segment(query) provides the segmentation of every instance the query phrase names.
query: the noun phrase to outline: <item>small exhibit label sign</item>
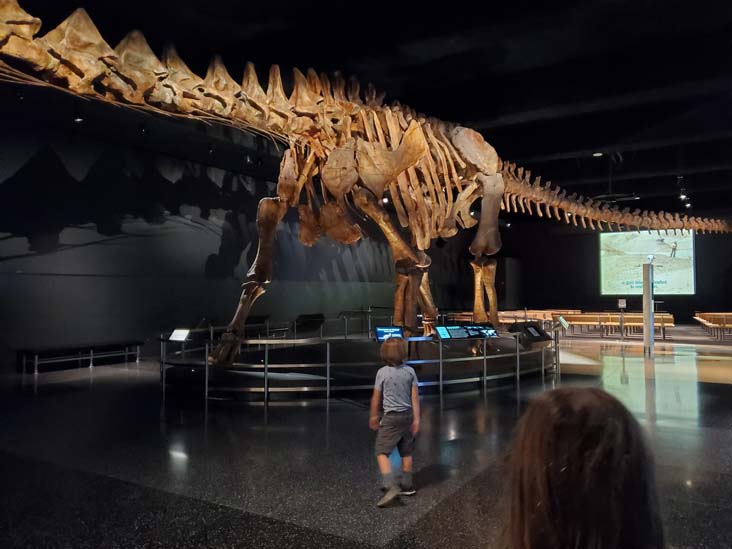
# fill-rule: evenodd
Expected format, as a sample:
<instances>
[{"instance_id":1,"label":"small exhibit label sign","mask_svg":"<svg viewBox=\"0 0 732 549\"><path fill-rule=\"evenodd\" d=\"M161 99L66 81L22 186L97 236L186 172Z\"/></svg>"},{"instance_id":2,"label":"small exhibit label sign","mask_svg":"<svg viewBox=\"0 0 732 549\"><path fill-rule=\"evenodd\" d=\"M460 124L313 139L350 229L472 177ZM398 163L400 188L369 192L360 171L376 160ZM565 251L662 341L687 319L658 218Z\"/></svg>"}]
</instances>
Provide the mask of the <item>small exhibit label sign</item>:
<instances>
[{"instance_id":1,"label":"small exhibit label sign","mask_svg":"<svg viewBox=\"0 0 732 549\"><path fill-rule=\"evenodd\" d=\"M190 330L186 329L175 329L171 334L169 338L170 341L176 341L181 342L187 340Z\"/></svg>"}]
</instances>

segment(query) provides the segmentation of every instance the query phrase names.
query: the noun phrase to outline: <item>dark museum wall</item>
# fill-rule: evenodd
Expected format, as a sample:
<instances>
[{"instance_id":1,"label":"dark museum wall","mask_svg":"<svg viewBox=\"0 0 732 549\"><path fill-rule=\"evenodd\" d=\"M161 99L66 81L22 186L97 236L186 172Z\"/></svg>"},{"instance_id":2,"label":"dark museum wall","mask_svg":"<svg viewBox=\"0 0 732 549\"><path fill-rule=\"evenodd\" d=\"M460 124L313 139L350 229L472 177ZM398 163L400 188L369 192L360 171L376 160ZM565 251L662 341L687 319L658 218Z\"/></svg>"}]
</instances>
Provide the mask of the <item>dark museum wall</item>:
<instances>
[{"instance_id":1,"label":"dark museum wall","mask_svg":"<svg viewBox=\"0 0 732 549\"><path fill-rule=\"evenodd\" d=\"M13 350L29 347L109 342L130 339L151 339L164 330L196 324L204 317L218 325L228 323L237 302L240 286L256 253L255 211L260 197L274 194L278 162L276 147L260 138L208 127L192 132L189 124L170 124L143 114L141 127L135 113L102 122L114 108L83 104L84 113L74 101L72 111L61 107L42 113L25 106L37 100L27 91L10 112L0 112L7 124L0 136L0 351L4 363L12 362ZM350 247L323 238L310 249L297 241L297 214L293 209L277 231L273 281L251 314L270 316L270 321L291 320L301 313L320 313L335 317L340 311L392 305L394 270L386 244L375 227L366 226L366 238ZM433 293L441 308L465 307L472 275L466 258L466 234L431 250ZM241 154L233 161L252 165L252 169L238 172L220 168L232 164L230 146L234 135ZM202 159L191 145L202 133L207 135ZM114 128L105 134L101 125Z\"/></svg>"},{"instance_id":2,"label":"dark museum wall","mask_svg":"<svg viewBox=\"0 0 732 549\"><path fill-rule=\"evenodd\" d=\"M599 237L597 232L574 229L552 221L543 221L524 218L512 220L511 228L503 231L503 253L514 257L521 263L520 306L530 308L574 308L596 311L617 311L617 298L622 296L600 296L600 281ZM728 235L697 235L695 239L696 275L696 294L688 296L656 296L656 300L664 302L657 307L674 313L677 322L690 322L696 310L716 311L732 309L732 238ZM642 310L641 296L627 296L629 310Z\"/></svg>"}]
</instances>

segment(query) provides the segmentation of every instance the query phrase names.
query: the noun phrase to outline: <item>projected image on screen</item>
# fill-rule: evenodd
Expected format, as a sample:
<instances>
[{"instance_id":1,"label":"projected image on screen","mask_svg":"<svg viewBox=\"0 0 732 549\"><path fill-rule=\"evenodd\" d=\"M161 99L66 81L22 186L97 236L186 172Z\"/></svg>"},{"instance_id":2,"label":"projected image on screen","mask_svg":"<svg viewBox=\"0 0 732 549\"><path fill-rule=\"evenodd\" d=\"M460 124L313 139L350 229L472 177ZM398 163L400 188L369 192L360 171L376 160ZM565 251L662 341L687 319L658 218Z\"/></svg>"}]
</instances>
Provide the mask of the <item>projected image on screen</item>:
<instances>
[{"instance_id":1,"label":"projected image on screen","mask_svg":"<svg viewBox=\"0 0 732 549\"><path fill-rule=\"evenodd\" d=\"M641 295L643 286L642 281L642 265L648 262L648 255L654 255L654 292L660 295L695 294L694 263L694 233L677 234L639 233L627 233L604 233L600 235L601 291L602 295Z\"/></svg>"}]
</instances>

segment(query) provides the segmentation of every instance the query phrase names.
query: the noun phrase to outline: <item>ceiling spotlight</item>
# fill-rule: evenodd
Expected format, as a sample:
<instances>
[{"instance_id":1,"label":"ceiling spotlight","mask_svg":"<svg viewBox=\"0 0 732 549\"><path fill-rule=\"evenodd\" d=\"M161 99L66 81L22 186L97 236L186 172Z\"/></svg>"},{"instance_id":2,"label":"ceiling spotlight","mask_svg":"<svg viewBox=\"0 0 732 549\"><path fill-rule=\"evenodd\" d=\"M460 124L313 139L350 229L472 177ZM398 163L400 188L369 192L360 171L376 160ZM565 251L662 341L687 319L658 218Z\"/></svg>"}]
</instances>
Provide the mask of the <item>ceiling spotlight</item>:
<instances>
[{"instance_id":1,"label":"ceiling spotlight","mask_svg":"<svg viewBox=\"0 0 732 549\"><path fill-rule=\"evenodd\" d=\"M79 123L81 123L85 120L81 117L75 117L73 121L78 124Z\"/></svg>"},{"instance_id":2,"label":"ceiling spotlight","mask_svg":"<svg viewBox=\"0 0 732 549\"><path fill-rule=\"evenodd\" d=\"M686 203L685 206L687 209L692 207L691 203Z\"/></svg>"},{"instance_id":3,"label":"ceiling spotlight","mask_svg":"<svg viewBox=\"0 0 732 549\"><path fill-rule=\"evenodd\" d=\"M604 153L602 152L595 152L591 155L594 157L602 157Z\"/></svg>"},{"instance_id":4,"label":"ceiling spotlight","mask_svg":"<svg viewBox=\"0 0 732 549\"><path fill-rule=\"evenodd\" d=\"M634 200L640 200L641 198L641 197L636 195L636 196L633 197Z\"/></svg>"},{"instance_id":5,"label":"ceiling spotlight","mask_svg":"<svg viewBox=\"0 0 732 549\"><path fill-rule=\"evenodd\" d=\"M679 198L682 200L686 200L688 198L686 194L682 193L683 194L680 194Z\"/></svg>"},{"instance_id":6,"label":"ceiling spotlight","mask_svg":"<svg viewBox=\"0 0 732 549\"><path fill-rule=\"evenodd\" d=\"M389 202L389 198L387 197L383 197L382 199L382 203L384 204L388 204Z\"/></svg>"},{"instance_id":7,"label":"ceiling spotlight","mask_svg":"<svg viewBox=\"0 0 732 549\"><path fill-rule=\"evenodd\" d=\"M511 223L509 221L507 224L506 222L506 227L509 228L511 227Z\"/></svg>"}]
</instances>

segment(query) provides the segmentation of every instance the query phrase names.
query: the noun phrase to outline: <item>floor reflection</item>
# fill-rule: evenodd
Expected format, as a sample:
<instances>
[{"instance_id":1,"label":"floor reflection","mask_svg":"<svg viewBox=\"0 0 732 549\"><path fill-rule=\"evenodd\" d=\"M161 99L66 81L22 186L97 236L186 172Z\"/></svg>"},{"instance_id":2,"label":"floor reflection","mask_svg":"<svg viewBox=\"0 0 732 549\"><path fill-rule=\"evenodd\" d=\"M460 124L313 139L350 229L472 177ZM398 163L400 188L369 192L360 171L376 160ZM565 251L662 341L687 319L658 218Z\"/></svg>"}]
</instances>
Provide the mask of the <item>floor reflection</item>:
<instances>
[{"instance_id":1,"label":"floor reflection","mask_svg":"<svg viewBox=\"0 0 732 549\"><path fill-rule=\"evenodd\" d=\"M597 376L602 387L619 398L637 416L656 423L667 421L685 421L695 423L699 417L699 383L717 383L732 384L732 347L720 345L668 344L656 345L655 358L644 358L642 346L636 343L611 343L596 341L564 341L560 354L563 374L573 374Z\"/></svg>"}]
</instances>

